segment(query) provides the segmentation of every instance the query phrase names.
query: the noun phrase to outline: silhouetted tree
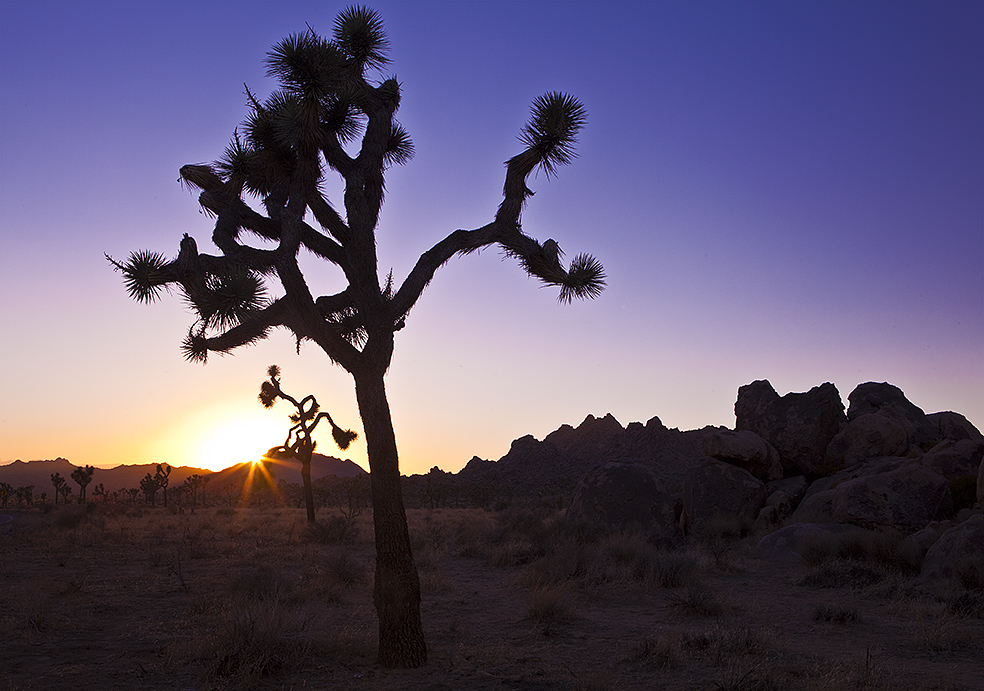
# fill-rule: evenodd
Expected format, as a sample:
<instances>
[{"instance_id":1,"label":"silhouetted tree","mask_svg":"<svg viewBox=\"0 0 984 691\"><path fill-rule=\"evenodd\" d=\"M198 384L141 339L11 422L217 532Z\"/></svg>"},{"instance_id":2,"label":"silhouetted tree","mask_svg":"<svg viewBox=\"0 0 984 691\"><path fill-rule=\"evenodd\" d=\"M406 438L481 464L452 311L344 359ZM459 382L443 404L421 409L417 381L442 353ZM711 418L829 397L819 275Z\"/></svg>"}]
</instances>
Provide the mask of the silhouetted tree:
<instances>
[{"instance_id":1,"label":"silhouetted tree","mask_svg":"<svg viewBox=\"0 0 984 691\"><path fill-rule=\"evenodd\" d=\"M156 506L155 500L157 491L160 489L159 478L155 475L153 476L148 472L140 482L140 490L145 494L145 503L150 503L152 507Z\"/></svg>"},{"instance_id":2,"label":"silhouetted tree","mask_svg":"<svg viewBox=\"0 0 984 691\"><path fill-rule=\"evenodd\" d=\"M73 488L65 480L58 491L61 495L63 500L63 504L67 505L69 496L73 492Z\"/></svg>"},{"instance_id":3,"label":"silhouetted tree","mask_svg":"<svg viewBox=\"0 0 984 691\"><path fill-rule=\"evenodd\" d=\"M168 502L167 488L169 483L169 476L171 472L171 466L166 463L162 464L157 464L155 476L158 486L163 491L164 507L167 508Z\"/></svg>"},{"instance_id":4,"label":"silhouetted tree","mask_svg":"<svg viewBox=\"0 0 984 691\"><path fill-rule=\"evenodd\" d=\"M93 466L87 465L83 467L78 467L73 470L70 477L80 486L79 503L84 503L86 500L86 490L87 486L90 482L95 469Z\"/></svg>"},{"instance_id":5,"label":"silhouetted tree","mask_svg":"<svg viewBox=\"0 0 984 691\"><path fill-rule=\"evenodd\" d=\"M191 497L193 511L197 504L197 498L199 491L203 488L207 478L199 474L194 474L186 478L184 485Z\"/></svg>"},{"instance_id":6,"label":"silhouetted tree","mask_svg":"<svg viewBox=\"0 0 984 691\"><path fill-rule=\"evenodd\" d=\"M165 288L175 285L198 316L182 345L187 359L204 363L210 352L225 353L265 338L274 327L290 330L299 344L310 340L353 376L370 465L376 551L374 600L379 620L379 662L386 667L415 667L426 663L426 651L419 611L419 581L412 554L401 489L397 448L384 380L393 355L394 337L438 269L452 257L496 245L544 283L560 287L560 301L597 296L604 287L604 270L593 257L578 254L565 269L560 248L553 239L540 243L522 231L521 212L532 192L527 186L528 177L540 168L548 178L575 157L574 144L587 115L579 100L555 91L534 99L531 120L520 130L521 151L507 161L502 201L490 223L472 230L455 230L422 254L399 288L378 270L375 232L383 199L385 169L409 161L414 150L407 131L394 119L402 94L396 78L373 79L387 63L388 42L379 15L363 7L351 7L337 15L331 40L309 31L283 39L267 55L268 74L278 79L281 87L262 103L247 91L251 111L220 160L212 165L185 165L180 172L183 182L200 190L199 202L216 220L212 238L221 255L199 254L195 240L186 234L174 261L151 251L134 252L125 262L109 261L122 272L130 295L140 302L153 302ZM297 262L302 250L338 268L348 284L340 293L314 297ZM344 215L329 199L322 184L328 171L338 173L344 185ZM250 233L272 244L268 248L245 245L242 238ZM244 201L248 195L261 199L263 214ZM277 298L269 298L266 282L278 280Z\"/></svg>"},{"instance_id":7,"label":"silhouetted tree","mask_svg":"<svg viewBox=\"0 0 984 691\"><path fill-rule=\"evenodd\" d=\"M288 416L293 425L289 430L285 442L282 446L269 449L266 455L272 458L282 455L294 456L300 460L304 496L307 512L308 523L315 523L315 511L311 478L311 462L316 443L311 436L321 420L327 420L332 429L332 436L340 450L345 450L357 437L356 433L338 427L327 412L322 412L317 401L313 395L308 395L300 401L283 392L279 382L280 370L276 365L271 365L268 369L269 380L262 382L258 398L264 407L271 408L278 398L288 401L295 407L297 412Z\"/></svg>"},{"instance_id":8,"label":"silhouetted tree","mask_svg":"<svg viewBox=\"0 0 984 691\"><path fill-rule=\"evenodd\" d=\"M103 503L106 503L108 499L108 494L109 494L105 488L103 483L99 483L94 487L93 492L93 496L97 497L102 496L103 500Z\"/></svg>"},{"instance_id":9,"label":"silhouetted tree","mask_svg":"<svg viewBox=\"0 0 984 691\"><path fill-rule=\"evenodd\" d=\"M129 488L125 490L129 496L131 501L131 505L136 505L137 498L141 492L141 488Z\"/></svg>"},{"instance_id":10,"label":"silhouetted tree","mask_svg":"<svg viewBox=\"0 0 984 691\"><path fill-rule=\"evenodd\" d=\"M51 482L55 490L55 500L54 502L57 506L58 497L61 492L61 488L66 484L66 480L57 472L50 475Z\"/></svg>"},{"instance_id":11,"label":"silhouetted tree","mask_svg":"<svg viewBox=\"0 0 984 691\"><path fill-rule=\"evenodd\" d=\"M13 491L19 506L26 503L29 507L33 502L33 492L34 486L32 485L16 487Z\"/></svg>"},{"instance_id":12,"label":"silhouetted tree","mask_svg":"<svg viewBox=\"0 0 984 691\"><path fill-rule=\"evenodd\" d=\"M13 487L9 484L5 482L0 482L0 507L6 508L8 501L10 496L13 491Z\"/></svg>"}]
</instances>

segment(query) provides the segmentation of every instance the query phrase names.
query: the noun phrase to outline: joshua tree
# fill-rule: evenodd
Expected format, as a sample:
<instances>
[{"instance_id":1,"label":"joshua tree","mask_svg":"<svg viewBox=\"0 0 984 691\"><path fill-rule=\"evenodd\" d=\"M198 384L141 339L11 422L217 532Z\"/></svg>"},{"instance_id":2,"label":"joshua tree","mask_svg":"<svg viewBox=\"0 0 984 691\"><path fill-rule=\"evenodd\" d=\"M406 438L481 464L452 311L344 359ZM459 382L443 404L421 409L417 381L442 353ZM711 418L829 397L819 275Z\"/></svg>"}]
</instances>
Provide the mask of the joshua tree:
<instances>
[{"instance_id":1,"label":"joshua tree","mask_svg":"<svg viewBox=\"0 0 984 691\"><path fill-rule=\"evenodd\" d=\"M93 492L93 496L97 497L102 496L104 504L108 499L108 494L109 494L105 488L103 483L100 483L94 487Z\"/></svg>"},{"instance_id":2,"label":"joshua tree","mask_svg":"<svg viewBox=\"0 0 984 691\"><path fill-rule=\"evenodd\" d=\"M559 244L551 239L540 243L522 231L521 212L531 194L527 180L538 168L549 178L575 157L574 144L587 116L581 103L571 96L551 91L533 100L531 120L520 130L521 151L507 161L502 201L489 223L473 230L455 230L424 252L399 287L377 267L376 229L383 198L385 169L411 160L413 149L408 133L395 119L402 91L395 77L376 77L387 64L388 41L378 14L363 7L351 7L337 15L330 40L310 30L281 40L267 55L268 74L278 79L281 87L262 103L247 89L249 113L220 160L211 165L185 165L179 173L184 183L200 191L199 204L216 219L212 239L220 255L199 254L195 239L185 234L175 260L151 251L134 252L122 263L107 257L122 274L130 295L140 302L153 302L165 288L177 287L198 317L183 343L187 359L204 363L211 352L225 353L265 338L275 327L288 329L300 344L310 340L353 376L370 466L376 551L374 600L379 620L379 662L386 667L416 667L427 662L421 621L419 581L413 559L401 490L397 446L383 378L392 360L394 337L438 269L452 257L495 245L543 283L559 287L561 301L598 296L605 284L602 266L589 255L577 255L565 269ZM314 297L297 262L302 250L338 269L348 285L339 293ZM342 214L321 185L330 170L339 175L344 186ZM248 246L243 240L251 234L271 243L265 247ZM243 197L259 198L264 213L257 212ZM268 297L267 282L278 281L277 298Z\"/></svg>"},{"instance_id":3,"label":"joshua tree","mask_svg":"<svg viewBox=\"0 0 984 691\"><path fill-rule=\"evenodd\" d=\"M164 503L164 507L167 508L168 504L167 489L169 482L169 476L171 472L171 466L166 463L162 464L157 464L155 476L158 486L163 491Z\"/></svg>"},{"instance_id":4,"label":"joshua tree","mask_svg":"<svg viewBox=\"0 0 984 691\"><path fill-rule=\"evenodd\" d=\"M51 482L55 490L55 500L54 502L57 506L58 497L61 492L61 488L66 484L66 480L57 472L50 475Z\"/></svg>"},{"instance_id":5,"label":"joshua tree","mask_svg":"<svg viewBox=\"0 0 984 691\"><path fill-rule=\"evenodd\" d=\"M5 482L0 482L0 507L6 508L9 498L10 494L12 493L13 489L11 485Z\"/></svg>"},{"instance_id":6,"label":"joshua tree","mask_svg":"<svg viewBox=\"0 0 984 691\"><path fill-rule=\"evenodd\" d=\"M279 380L280 370L277 365L271 365L268 369L269 380L262 382L258 399L265 408L271 408L279 397L293 404L297 412L290 415L290 421L295 424L288 431L286 440L282 446L272 448L265 454L272 458L282 455L294 456L300 460L304 496L307 512L308 523L315 523L315 511L311 477L311 462L316 443L311 436L321 420L327 420L332 429L332 436L340 450L344 450L358 437L355 432L338 427L327 412L321 412L319 404L313 395L309 395L299 401L282 391Z\"/></svg>"},{"instance_id":7,"label":"joshua tree","mask_svg":"<svg viewBox=\"0 0 984 691\"><path fill-rule=\"evenodd\" d=\"M150 503L152 507L156 505L155 499L157 491L160 489L160 485L159 476L155 475L153 476L148 472L140 482L140 490L145 494L145 503Z\"/></svg>"},{"instance_id":8,"label":"joshua tree","mask_svg":"<svg viewBox=\"0 0 984 691\"><path fill-rule=\"evenodd\" d=\"M204 485L208 478L204 477L199 474L194 474L186 478L184 484L191 496L192 504L192 510L193 512L197 502L197 495L199 491Z\"/></svg>"},{"instance_id":9,"label":"joshua tree","mask_svg":"<svg viewBox=\"0 0 984 691\"><path fill-rule=\"evenodd\" d=\"M85 467L79 467L74 469L71 474L71 478L80 486L79 503L85 503L86 499L86 490L87 486L91 481L95 468L87 464Z\"/></svg>"}]
</instances>

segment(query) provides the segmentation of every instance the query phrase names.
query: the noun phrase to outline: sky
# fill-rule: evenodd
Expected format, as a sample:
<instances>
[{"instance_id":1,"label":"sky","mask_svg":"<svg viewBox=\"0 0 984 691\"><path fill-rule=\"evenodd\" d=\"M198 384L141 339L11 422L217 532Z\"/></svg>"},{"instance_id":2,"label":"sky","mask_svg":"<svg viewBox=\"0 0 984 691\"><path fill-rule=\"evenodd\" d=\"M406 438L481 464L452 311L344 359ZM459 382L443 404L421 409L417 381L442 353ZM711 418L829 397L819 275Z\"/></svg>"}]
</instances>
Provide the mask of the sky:
<instances>
[{"instance_id":1,"label":"sky","mask_svg":"<svg viewBox=\"0 0 984 691\"><path fill-rule=\"evenodd\" d=\"M438 272L397 338L387 384L404 474L459 469L474 456L496 460L519 438L611 412L623 425L657 416L669 427L733 426L737 387L767 378L781 395L833 381L844 400L860 382L889 381L927 412L953 409L984 428L984 2L376 2L391 42L389 68L403 86L398 118L414 139L415 158L387 173L387 195L377 235L381 272L403 278L419 255L455 229L480 227L492 219L501 196L505 160L516 153L532 99L550 90L574 94L589 112L575 161L552 178L533 177L523 230L542 241L553 237L569 257L587 251L605 264L608 286L599 299L567 305L494 249L454 259ZM286 332L203 365L184 362L179 347L193 319L176 294L148 306L131 301L106 259L144 248L174 256L185 232L209 253L212 227L193 194L176 182L181 165L217 160L248 111L244 85L262 98L276 87L265 75L264 57L277 40L310 27L328 35L341 2L60 2L4 0L0 4L0 308L5 395L0 400L0 463L60 457L97 466L162 462L218 469L280 444L289 426L286 402L265 411L255 398L269 364L281 366L283 390L299 397L312 393L340 425L361 431L351 378L310 343L299 350ZM304 265L313 289L327 294L343 287L332 268L307 260ZM340 453L325 432L319 451L368 465L362 439Z\"/></svg>"}]
</instances>

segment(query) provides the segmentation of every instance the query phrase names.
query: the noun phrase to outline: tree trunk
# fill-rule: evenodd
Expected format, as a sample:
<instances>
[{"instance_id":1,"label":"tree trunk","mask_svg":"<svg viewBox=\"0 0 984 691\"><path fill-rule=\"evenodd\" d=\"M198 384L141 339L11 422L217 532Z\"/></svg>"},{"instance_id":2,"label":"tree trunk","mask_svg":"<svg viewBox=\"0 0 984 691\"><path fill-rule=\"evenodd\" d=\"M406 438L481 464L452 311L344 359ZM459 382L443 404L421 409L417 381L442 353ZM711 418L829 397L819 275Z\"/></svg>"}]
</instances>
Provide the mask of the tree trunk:
<instances>
[{"instance_id":1,"label":"tree trunk","mask_svg":"<svg viewBox=\"0 0 984 691\"><path fill-rule=\"evenodd\" d=\"M303 496L307 512L307 520L309 524L315 523L315 512L313 494L313 488L311 478L311 465L313 452L313 448L310 444L304 443L299 450L299 459L301 462L301 470L303 486Z\"/></svg>"},{"instance_id":2,"label":"tree trunk","mask_svg":"<svg viewBox=\"0 0 984 691\"><path fill-rule=\"evenodd\" d=\"M420 584L412 553L402 494L396 442L382 372L355 374L356 392L368 450L376 552L374 598L379 624L378 662L386 668L415 668L426 664L427 654L420 614Z\"/></svg>"}]
</instances>

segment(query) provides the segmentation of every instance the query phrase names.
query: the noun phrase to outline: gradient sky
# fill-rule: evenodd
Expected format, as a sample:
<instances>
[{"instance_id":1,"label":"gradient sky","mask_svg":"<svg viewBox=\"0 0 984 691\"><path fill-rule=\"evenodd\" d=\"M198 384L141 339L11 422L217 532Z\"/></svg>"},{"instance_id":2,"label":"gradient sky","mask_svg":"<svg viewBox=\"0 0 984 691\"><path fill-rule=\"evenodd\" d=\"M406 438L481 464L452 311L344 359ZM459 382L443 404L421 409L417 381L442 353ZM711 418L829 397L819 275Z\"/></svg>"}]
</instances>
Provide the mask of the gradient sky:
<instances>
[{"instance_id":1,"label":"gradient sky","mask_svg":"<svg viewBox=\"0 0 984 691\"><path fill-rule=\"evenodd\" d=\"M494 249L453 260L438 273L398 337L388 385L404 473L459 470L472 456L499 459L514 439L610 412L623 424L658 416L669 427L733 426L737 387L767 377L781 395L833 381L844 399L862 381L890 381L927 412L956 410L984 428L984 2L702 2L376 2L392 42L390 70L404 86L399 118L414 139L415 160L390 172L378 240L381 269L401 279L421 253L456 228L475 228L490 221L500 201L505 160L516 153L532 99L551 89L576 94L590 113L575 162L553 179L535 178L523 228L537 239L555 238L568 255L592 253L606 266L609 287L598 300L567 305ZM6 392L0 404L0 462L65 457L76 464L161 463L221 467L240 442L248 455L281 442L288 425L286 403L265 411L255 399L268 364L279 363L286 392L315 395L340 424L360 429L350 377L310 343L296 353L288 333L201 366L183 361L179 346L193 319L175 295L149 307L132 302L102 253L122 259L132 250L149 249L174 256L186 231L210 252L211 221L177 180L180 165L216 160L247 113L244 83L261 97L272 91L262 63L274 42L309 25L327 35L342 4L326 2L0 2L0 343ZM337 290L340 277L312 262L308 276L315 291ZM325 432L320 450L367 464L362 440L339 453Z\"/></svg>"}]
</instances>

